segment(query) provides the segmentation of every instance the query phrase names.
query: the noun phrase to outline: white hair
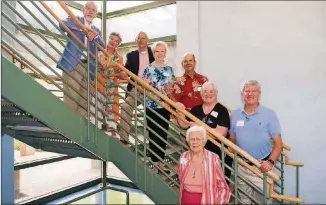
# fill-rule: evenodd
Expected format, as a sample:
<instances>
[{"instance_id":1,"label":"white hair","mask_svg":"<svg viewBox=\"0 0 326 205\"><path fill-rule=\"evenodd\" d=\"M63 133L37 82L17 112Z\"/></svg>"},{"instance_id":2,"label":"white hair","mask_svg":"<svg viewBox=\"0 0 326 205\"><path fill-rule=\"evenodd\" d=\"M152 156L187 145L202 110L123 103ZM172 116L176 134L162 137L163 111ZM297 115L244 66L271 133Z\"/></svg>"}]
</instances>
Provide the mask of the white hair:
<instances>
[{"instance_id":1,"label":"white hair","mask_svg":"<svg viewBox=\"0 0 326 205\"><path fill-rule=\"evenodd\" d=\"M202 85L202 87L200 91L200 95L203 96L205 90L209 87L213 87L213 88L215 95L216 99L218 95L218 91L217 88L213 82L209 81L208 81L206 82Z\"/></svg>"},{"instance_id":2,"label":"white hair","mask_svg":"<svg viewBox=\"0 0 326 205\"><path fill-rule=\"evenodd\" d=\"M90 3L94 3L96 10L96 12L98 12L97 3L96 5L95 1L87 1L83 7L83 11L85 9L86 5Z\"/></svg>"},{"instance_id":3,"label":"white hair","mask_svg":"<svg viewBox=\"0 0 326 205\"><path fill-rule=\"evenodd\" d=\"M167 44L164 42L162 41L159 41L155 42L152 46L152 52L154 53L157 46L161 45L165 47L165 51L167 52L168 48Z\"/></svg>"},{"instance_id":4,"label":"white hair","mask_svg":"<svg viewBox=\"0 0 326 205\"><path fill-rule=\"evenodd\" d=\"M206 131L204 127L195 125L195 126L190 127L187 131L186 134L186 141L189 142L189 137L190 133L196 131L200 131L202 132L202 136L204 141L207 141L207 135Z\"/></svg>"},{"instance_id":5,"label":"white hair","mask_svg":"<svg viewBox=\"0 0 326 205\"><path fill-rule=\"evenodd\" d=\"M256 80L249 80L247 81L246 81L242 84L241 89L241 93L243 93L246 88L246 87L251 86L257 86L259 94L261 91L261 87L260 83Z\"/></svg>"}]
</instances>

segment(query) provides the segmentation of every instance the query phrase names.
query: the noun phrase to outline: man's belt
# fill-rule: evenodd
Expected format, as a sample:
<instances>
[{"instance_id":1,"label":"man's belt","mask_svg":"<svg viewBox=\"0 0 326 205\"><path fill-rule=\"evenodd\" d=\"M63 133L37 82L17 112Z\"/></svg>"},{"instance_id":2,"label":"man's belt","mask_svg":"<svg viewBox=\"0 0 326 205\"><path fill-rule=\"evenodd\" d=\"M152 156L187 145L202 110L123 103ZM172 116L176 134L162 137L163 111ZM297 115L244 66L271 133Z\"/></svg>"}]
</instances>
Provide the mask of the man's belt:
<instances>
[{"instance_id":1,"label":"man's belt","mask_svg":"<svg viewBox=\"0 0 326 205\"><path fill-rule=\"evenodd\" d=\"M248 165L253 166L254 164L246 159L241 157L243 161L245 161ZM260 160L264 161L269 159L270 155L270 153L268 156Z\"/></svg>"}]
</instances>

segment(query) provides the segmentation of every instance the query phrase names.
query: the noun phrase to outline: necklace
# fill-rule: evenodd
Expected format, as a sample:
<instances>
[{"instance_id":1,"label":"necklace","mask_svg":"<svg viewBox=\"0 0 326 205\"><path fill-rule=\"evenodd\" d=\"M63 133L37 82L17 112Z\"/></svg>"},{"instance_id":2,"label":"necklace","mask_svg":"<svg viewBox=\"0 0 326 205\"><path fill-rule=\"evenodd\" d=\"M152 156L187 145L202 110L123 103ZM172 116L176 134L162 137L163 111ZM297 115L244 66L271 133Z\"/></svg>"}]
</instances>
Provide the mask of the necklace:
<instances>
[{"instance_id":1,"label":"necklace","mask_svg":"<svg viewBox=\"0 0 326 205\"><path fill-rule=\"evenodd\" d=\"M201 166L197 166L193 173L193 179L195 179L196 175L196 173L197 169Z\"/></svg>"}]
</instances>

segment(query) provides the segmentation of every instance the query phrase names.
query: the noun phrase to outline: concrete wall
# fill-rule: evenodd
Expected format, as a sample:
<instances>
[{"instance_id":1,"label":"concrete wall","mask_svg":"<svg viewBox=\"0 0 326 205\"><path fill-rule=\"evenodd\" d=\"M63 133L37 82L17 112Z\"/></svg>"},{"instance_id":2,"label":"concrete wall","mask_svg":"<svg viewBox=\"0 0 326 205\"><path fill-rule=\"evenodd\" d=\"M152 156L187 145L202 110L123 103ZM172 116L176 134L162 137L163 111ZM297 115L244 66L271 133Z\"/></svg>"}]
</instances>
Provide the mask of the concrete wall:
<instances>
[{"instance_id":1,"label":"concrete wall","mask_svg":"<svg viewBox=\"0 0 326 205\"><path fill-rule=\"evenodd\" d=\"M250 1L236 2L218 1L207 2L190 1L186 2L177 2L177 54L179 59L185 51L194 52L197 56L199 64L197 70L207 76L216 83L219 89L219 99L234 109L242 105L240 98L240 86L243 81L249 79L258 79L262 85L262 94L261 103L275 110L280 118L283 132L283 140L293 148L290 154L291 160L304 162L305 166L300 173L300 195L304 198L306 203L326 203L326 196L324 190L326 179L324 168L326 164L324 157L326 153L326 133L325 129L326 121L323 115L326 111L326 2L308 1L289 2L275 1ZM295 168L286 168L286 193L295 196Z\"/></svg>"}]
</instances>

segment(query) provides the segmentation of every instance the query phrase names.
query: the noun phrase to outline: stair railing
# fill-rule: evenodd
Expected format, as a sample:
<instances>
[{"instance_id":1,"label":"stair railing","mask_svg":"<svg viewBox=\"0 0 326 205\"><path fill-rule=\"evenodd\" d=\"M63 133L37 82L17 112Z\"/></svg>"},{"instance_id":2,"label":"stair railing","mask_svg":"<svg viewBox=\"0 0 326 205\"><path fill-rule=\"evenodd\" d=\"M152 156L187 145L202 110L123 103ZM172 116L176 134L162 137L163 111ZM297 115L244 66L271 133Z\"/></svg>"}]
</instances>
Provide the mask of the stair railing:
<instances>
[{"instance_id":1,"label":"stair railing","mask_svg":"<svg viewBox=\"0 0 326 205\"><path fill-rule=\"evenodd\" d=\"M265 183L264 194L266 200L269 194L270 198L282 199L295 202L300 202L303 200L284 196L274 193L273 190L274 183L271 179L279 180L279 178L274 172L264 173L263 174L258 171L254 169L241 159L238 155L240 155L256 165L259 168L259 162L253 158L235 145L226 139L222 136L220 136L217 132L206 125L183 109L182 113L198 124L206 128L207 131L218 139L220 143L214 140L210 134L208 138L213 142L213 143L221 148L222 152L222 159L225 153L235 158L235 166L233 172L235 176L235 187L238 187L236 182L238 178L237 173L237 168L238 164L242 165L244 166L263 179ZM137 100L137 90L139 89L145 93L144 98L149 97L154 100L153 96L149 95L148 92L151 92L163 99L170 105L175 108L175 103L158 92L147 83L143 81L122 66L118 64L116 65L134 79L136 80L135 85L138 89L135 89L135 97ZM52 68L36 55L16 38L8 32L5 27L2 26L3 31L7 34L22 46L41 62L48 67L48 68L59 76ZM2 45L6 46L11 52L20 58L25 62L29 62L17 52L9 45L4 41L2 41ZM97 108L97 104L91 103L88 96L86 96L88 103L88 107L86 108L88 111L88 118L90 114L94 115L94 112L90 111L90 105L95 106L95 116L98 113ZM174 116L178 117L179 115L172 109L168 105L161 103L163 107L170 111ZM67 13L74 19L73 15L66 6L62 2L58 1ZM19 30L24 34L24 31L12 21L9 20L8 16L2 15ZM226 145L234 149L236 153L230 153L224 146ZM90 94L90 87L91 83L87 75L88 85L87 90ZM102 52L106 55L109 56L103 48L99 45L97 45ZM234 196L237 200L238 191L242 192L236 188ZM95 89L97 92L97 75L96 74L95 85ZM44 73L37 69L36 66L30 66L42 74ZM267 182L269 187L271 192L267 193ZM35 45L38 45L33 39L29 38ZM50 56L44 49L40 48L43 52ZM56 84L52 79L48 79L51 83ZM173 161L178 162L178 158L174 158ZM148 116L144 113L145 118L149 120ZM138 146L135 146L136 152L138 152ZM89 66L88 64L87 69L90 74ZM144 134L146 131L146 126L144 126ZM43 2L39 2L44 6L45 5ZM175 170L172 166L170 170ZM223 169L225 165L224 165L222 161ZM82 28L83 25L78 25ZM135 137L136 141L139 138ZM43 34L37 33L41 36ZM137 122L137 116L135 116L135 117ZM170 176L170 180L176 180L172 179ZM54 60L56 63L56 59L51 59ZM142 153L146 154L147 151ZM146 105L144 103L144 109ZM146 121L145 119L144 123L145 125ZM147 159L145 154L145 160ZM54 13L49 12L53 15ZM69 12L66 11L67 8ZM98 99L96 95L96 100ZM163 158L159 160L164 160ZM97 70L94 71L97 73ZM137 125L135 128L137 129ZM94 141L96 142L96 138ZM97 123L97 116L96 121ZM168 174L167 177L169 178ZM90 54L90 52L87 53Z\"/></svg>"}]
</instances>

